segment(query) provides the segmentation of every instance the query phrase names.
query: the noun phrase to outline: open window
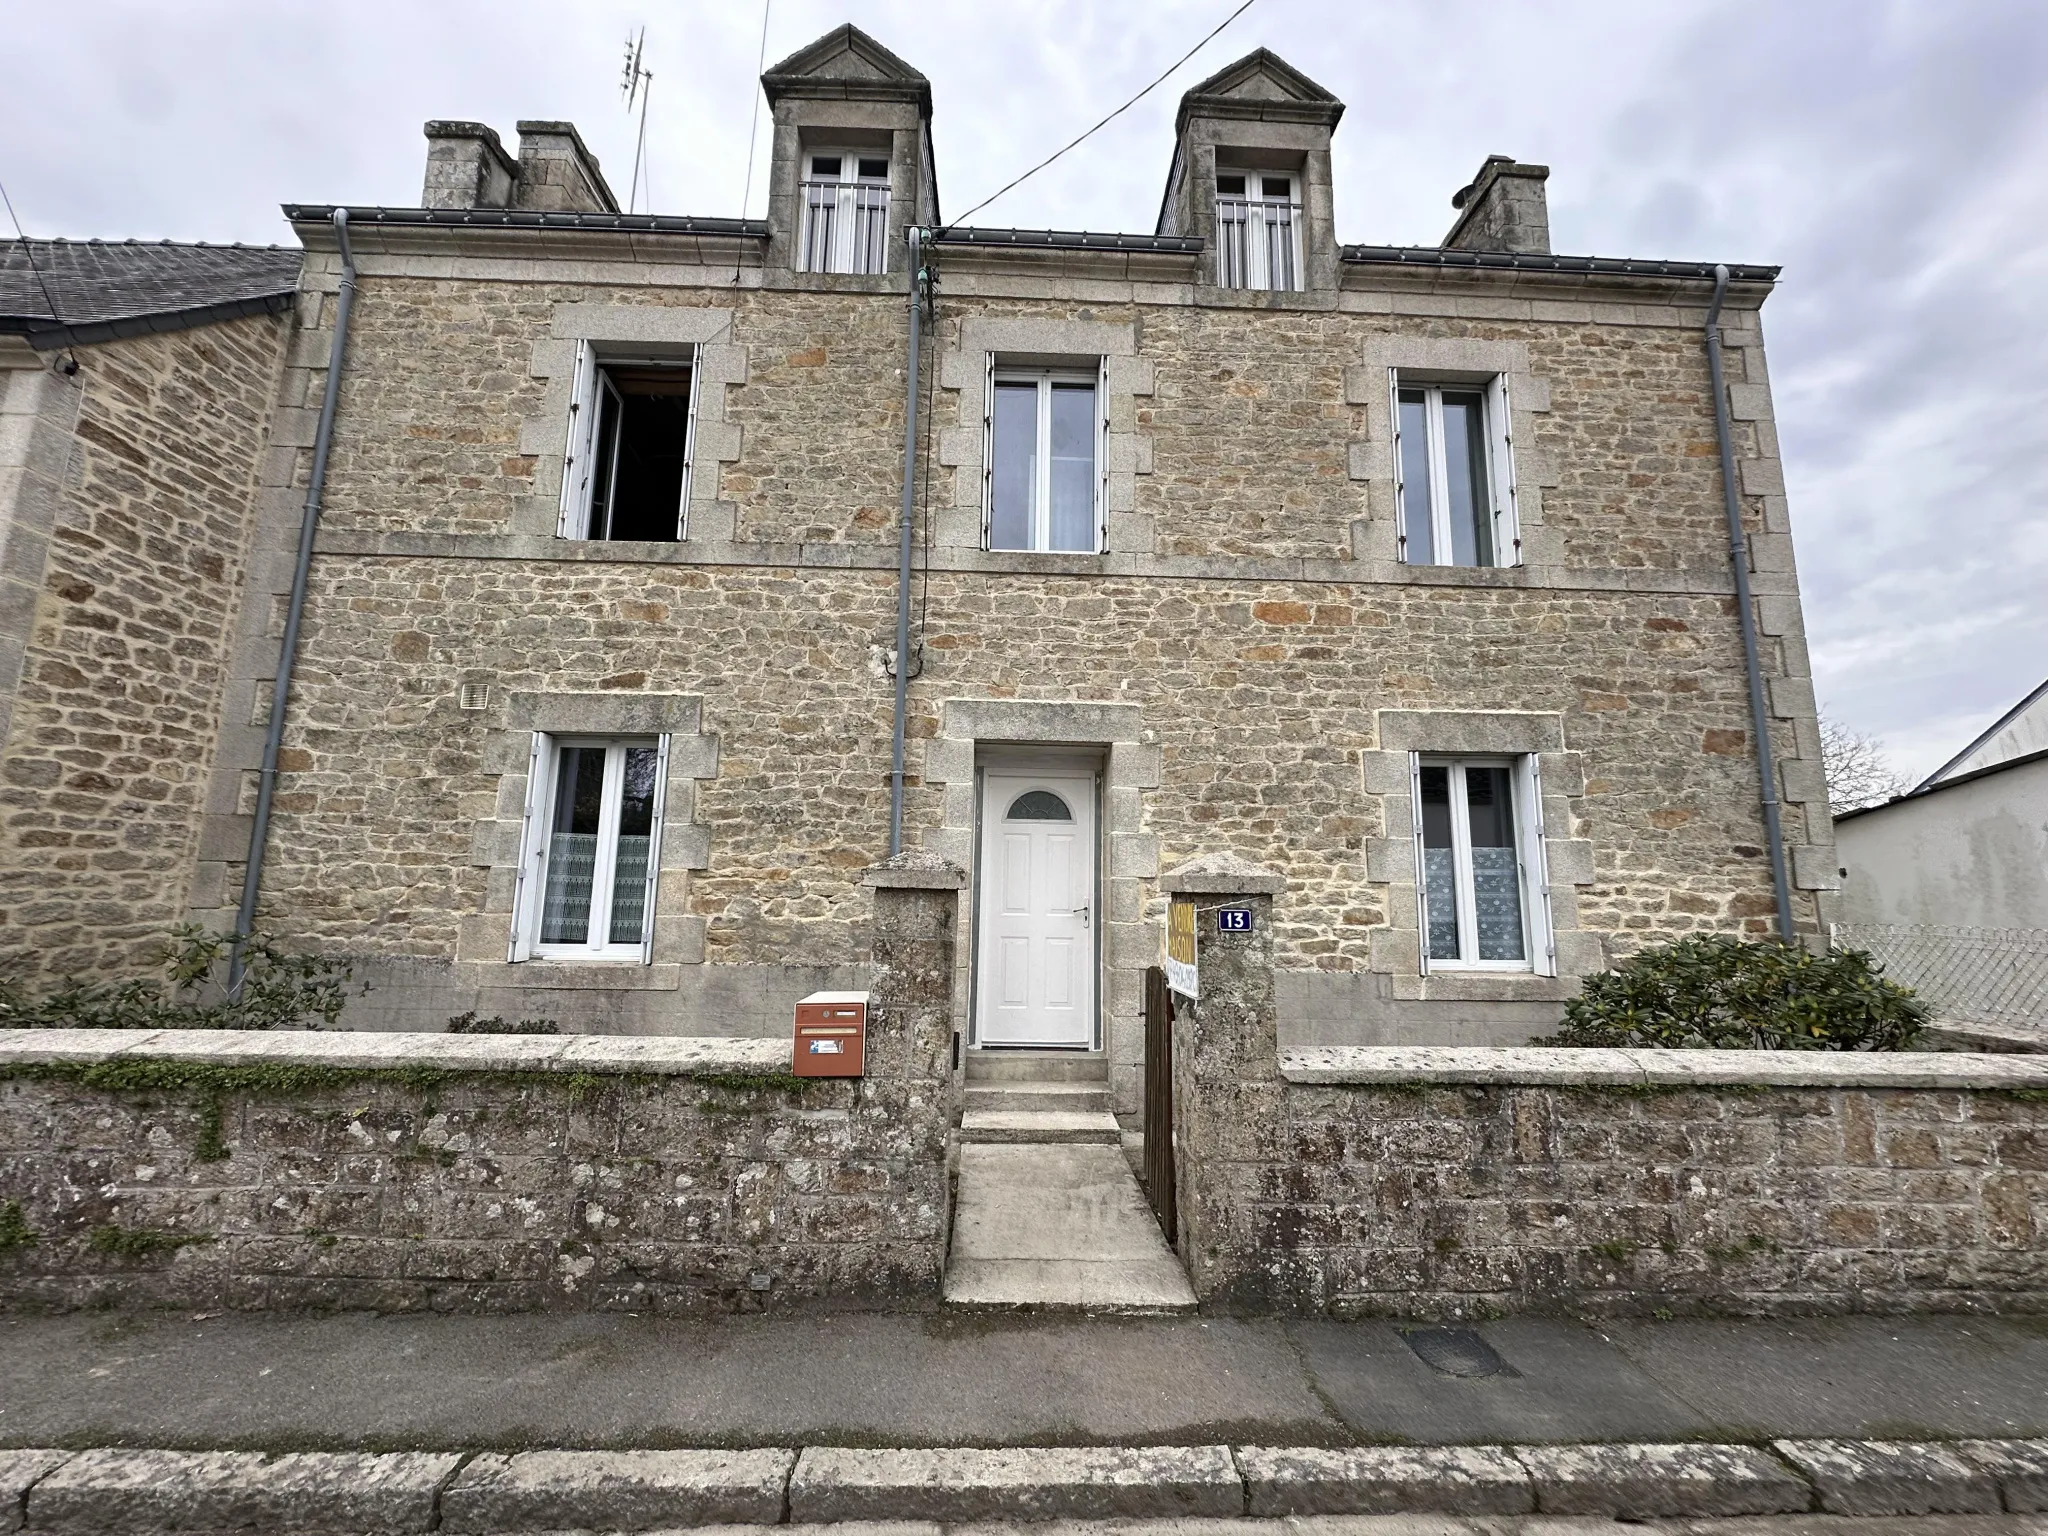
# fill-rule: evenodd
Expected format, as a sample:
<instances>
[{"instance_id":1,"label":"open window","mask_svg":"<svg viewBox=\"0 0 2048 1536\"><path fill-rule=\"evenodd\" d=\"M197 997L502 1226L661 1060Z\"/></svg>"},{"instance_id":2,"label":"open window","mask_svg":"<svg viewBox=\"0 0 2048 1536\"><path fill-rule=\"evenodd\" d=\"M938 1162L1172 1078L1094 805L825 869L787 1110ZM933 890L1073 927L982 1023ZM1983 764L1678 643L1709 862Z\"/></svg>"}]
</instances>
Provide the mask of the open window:
<instances>
[{"instance_id":1,"label":"open window","mask_svg":"<svg viewBox=\"0 0 2048 1536\"><path fill-rule=\"evenodd\" d=\"M1298 176L1257 171L1219 171L1216 178L1217 284L1227 288L1293 291L1301 288L1301 207Z\"/></svg>"},{"instance_id":2,"label":"open window","mask_svg":"<svg viewBox=\"0 0 2048 1536\"><path fill-rule=\"evenodd\" d=\"M1521 546L1514 505L1514 479L1505 381L1499 377L1475 383L1440 382L1396 374L1393 379L1399 543L1402 561L1407 564L1488 567L1519 565Z\"/></svg>"},{"instance_id":3,"label":"open window","mask_svg":"<svg viewBox=\"0 0 2048 1536\"><path fill-rule=\"evenodd\" d=\"M874 275L885 270L887 225L890 192L887 154L849 149L806 152L801 181L803 220L801 271Z\"/></svg>"},{"instance_id":4,"label":"open window","mask_svg":"<svg viewBox=\"0 0 2048 1536\"><path fill-rule=\"evenodd\" d=\"M559 534L566 539L676 541L686 537L690 458L693 444L698 370L694 358L598 355L588 342L579 344L565 466Z\"/></svg>"},{"instance_id":5,"label":"open window","mask_svg":"<svg viewBox=\"0 0 2048 1536\"><path fill-rule=\"evenodd\" d=\"M992 358L987 397L984 519L986 548L996 551L1096 553L1104 547L1106 423L1102 364L1075 366L1010 366Z\"/></svg>"},{"instance_id":6,"label":"open window","mask_svg":"<svg viewBox=\"0 0 2048 1536\"><path fill-rule=\"evenodd\" d=\"M1534 758L1453 758L1416 754L1413 759L1414 809L1423 964L1426 971L1506 971L1555 975L1541 830L1540 789Z\"/></svg>"},{"instance_id":7,"label":"open window","mask_svg":"<svg viewBox=\"0 0 2048 1536\"><path fill-rule=\"evenodd\" d=\"M651 952L666 773L667 739L573 738L535 735L510 958L646 962Z\"/></svg>"}]
</instances>

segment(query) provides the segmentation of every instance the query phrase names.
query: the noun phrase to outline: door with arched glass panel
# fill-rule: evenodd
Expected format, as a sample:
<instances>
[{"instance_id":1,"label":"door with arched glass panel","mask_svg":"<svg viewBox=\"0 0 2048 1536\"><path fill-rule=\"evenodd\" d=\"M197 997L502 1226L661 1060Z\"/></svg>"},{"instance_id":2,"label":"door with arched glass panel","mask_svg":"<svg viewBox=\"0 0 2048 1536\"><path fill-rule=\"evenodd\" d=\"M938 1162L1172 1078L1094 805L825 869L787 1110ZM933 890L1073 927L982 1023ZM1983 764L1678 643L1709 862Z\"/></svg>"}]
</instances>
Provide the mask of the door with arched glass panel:
<instances>
[{"instance_id":1,"label":"door with arched glass panel","mask_svg":"<svg viewBox=\"0 0 2048 1536\"><path fill-rule=\"evenodd\" d=\"M1088 1048L1093 1042L1095 1002L1095 869L1094 782L1090 775L990 773L985 777L978 900L980 937L976 988L979 1044Z\"/></svg>"}]
</instances>

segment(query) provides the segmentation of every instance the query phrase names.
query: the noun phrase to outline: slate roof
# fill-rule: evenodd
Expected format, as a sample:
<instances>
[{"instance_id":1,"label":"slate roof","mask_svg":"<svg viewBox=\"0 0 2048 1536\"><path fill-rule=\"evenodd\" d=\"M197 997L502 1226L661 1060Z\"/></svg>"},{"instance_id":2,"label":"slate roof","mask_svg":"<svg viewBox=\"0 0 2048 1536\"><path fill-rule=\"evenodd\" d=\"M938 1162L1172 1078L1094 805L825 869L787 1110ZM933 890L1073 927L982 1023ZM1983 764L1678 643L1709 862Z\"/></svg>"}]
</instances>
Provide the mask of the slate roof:
<instances>
[{"instance_id":1,"label":"slate roof","mask_svg":"<svg viewBox=\"0 0 2048 1536\"><path fill-rule=\"evenodd\" d=\"M126 336L184 329L253 314L280 312L290 307L304 253L295 249L230 245L16 239L0 246L0 333L22 334L38 349L99 342Z\"/></svg>"}]
</instances>

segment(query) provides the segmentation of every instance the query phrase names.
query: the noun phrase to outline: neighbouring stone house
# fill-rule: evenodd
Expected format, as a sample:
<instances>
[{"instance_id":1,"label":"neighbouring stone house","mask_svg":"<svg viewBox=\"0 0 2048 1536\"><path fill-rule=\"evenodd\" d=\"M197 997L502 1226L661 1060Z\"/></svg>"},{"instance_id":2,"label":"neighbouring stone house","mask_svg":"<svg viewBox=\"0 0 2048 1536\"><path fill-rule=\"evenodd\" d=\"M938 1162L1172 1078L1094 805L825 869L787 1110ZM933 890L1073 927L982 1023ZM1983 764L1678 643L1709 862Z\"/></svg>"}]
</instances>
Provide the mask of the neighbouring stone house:
<instances>
[{"instance_id":1,"label":"neighbouring stone house","mask_svg":"<svg viewBox=\"0 0 2048 1536\"><path fill-rule=\"evenodd\" d=\"M286 209L306 254L288 355L276 319L220 326L282 369L266 450L237 440L218 490L220 581L247 583L227 665L203 828L145 902L102 897L124 936L175 910L224 927L236 914L347 246L356 283L261 875L260 926L290 942L350 955L374 986L355 1023L429 1029L466 1008L608 1032L780 1033L797 996L864 978L869 867L890 848L900 528L910 520L902 840L965 869L957 1008L964 1048L1054 1048L1105 1064L1120 1112L1137 1108L1142 974L1160 956L1164 869L1227 854L1285 874L1273 911L1282 1034L1302 1042L1517 1043L1546 1028L1582 977L1641 944L1705 929L1769 932L1775 903L1703 325L1717 286L1712 265L1551 255L1542 167L1489 157L1440 249L1340 244L1329 149L1343 104L1262 49L1184 96L1155 232L1100 234L946 226L932 167L930 83L869 37L843 26L763 76L775 125L766 220L624 214L569 124L522 122L516 158L481 124L431 122L423 207ZM1797 930L1823 935L1836 871L1759 316L1776 269L1736 266L1725 286L1726 393ZM20 704L8 750L8 880L85 887L30 842ZM13 957L54 970L80 940L46 941L24 905L0 931ZM913 265L932 276L911 370ZM109 797L63 814L136 819Z\"/></svg>"},{"instance_id":2,"label":"neighbouring stone house","mask_svg":"<svg viewBox=\"0 0 2048 1536\"><path fill-rule=\"evenodd\" d=\"M212 899L192 892L237 613L248 574L255 491L291 336L302 253L278 248L37 240L0 245L0 967L34 978L119 975L145 964L173 924Z\"/></svg>"}]
</instances>

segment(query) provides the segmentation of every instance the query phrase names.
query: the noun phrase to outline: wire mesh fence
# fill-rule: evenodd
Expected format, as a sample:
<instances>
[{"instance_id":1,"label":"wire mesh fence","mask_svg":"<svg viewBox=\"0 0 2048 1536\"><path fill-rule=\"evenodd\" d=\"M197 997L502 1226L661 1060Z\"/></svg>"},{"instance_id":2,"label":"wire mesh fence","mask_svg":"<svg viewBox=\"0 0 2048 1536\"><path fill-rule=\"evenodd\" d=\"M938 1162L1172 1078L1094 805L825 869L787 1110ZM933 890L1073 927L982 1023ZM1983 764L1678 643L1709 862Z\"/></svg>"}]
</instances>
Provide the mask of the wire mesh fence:
<instances>
[{"instance_id":1,"label":"wire mesh fence","mask_svg":"<svg viewBox=\"0 0 2048 1536\"><path fill-rule=\"evenodd\" d=\"M1836 924L1831 927L1832 948L1866 950L1882 963L1887 978L1915 989L1939 1017L1970 1023L2020 1026L2048 1030L2048 929L1993 929L1920 925Z\"/></svg>"}]
</instances>

